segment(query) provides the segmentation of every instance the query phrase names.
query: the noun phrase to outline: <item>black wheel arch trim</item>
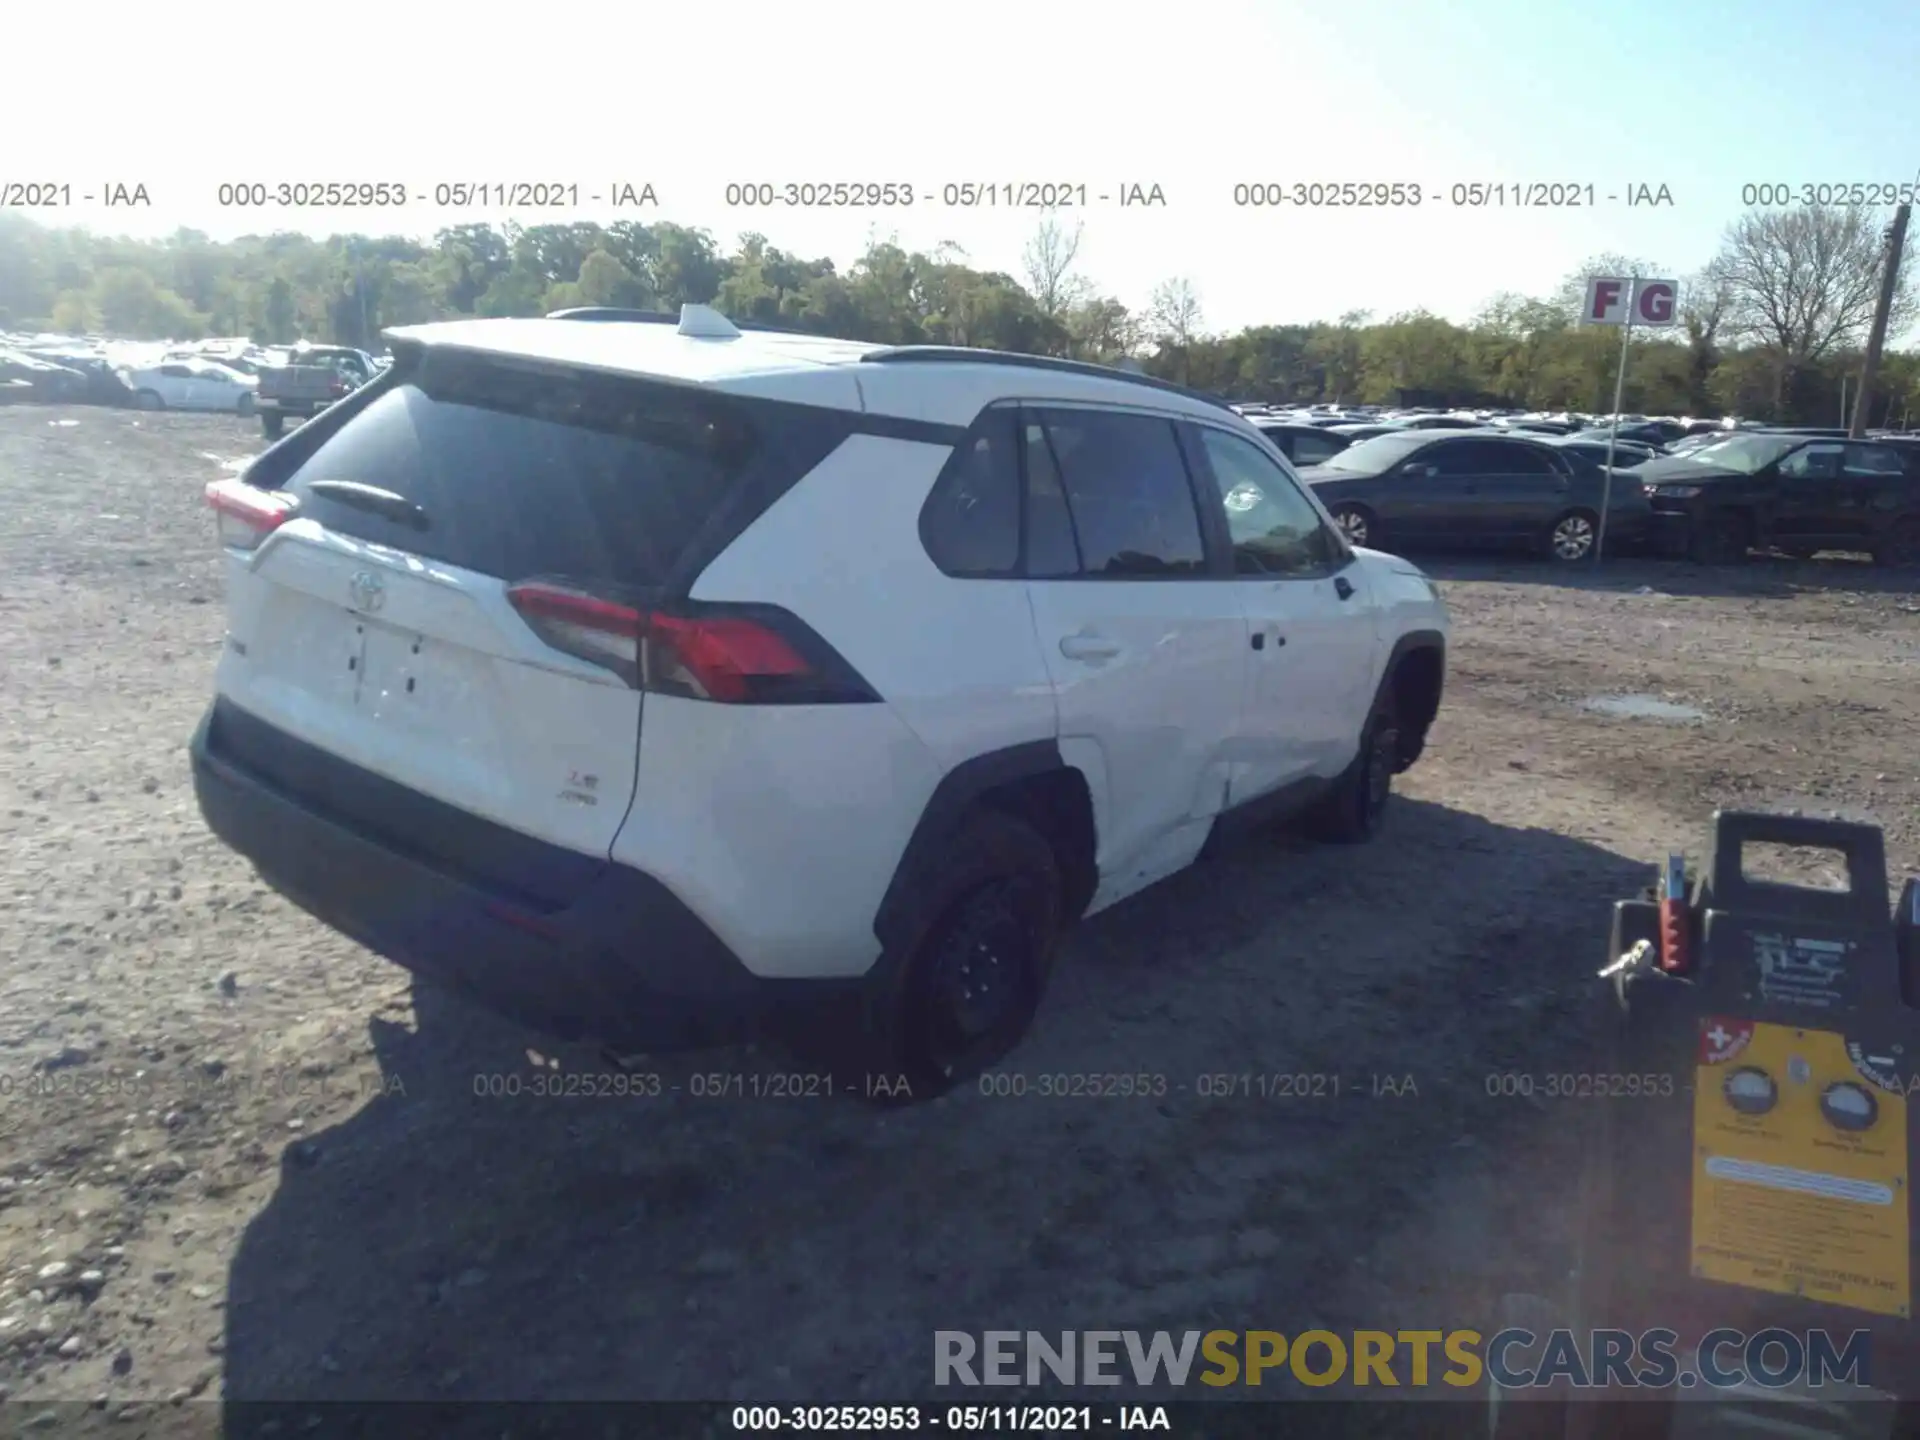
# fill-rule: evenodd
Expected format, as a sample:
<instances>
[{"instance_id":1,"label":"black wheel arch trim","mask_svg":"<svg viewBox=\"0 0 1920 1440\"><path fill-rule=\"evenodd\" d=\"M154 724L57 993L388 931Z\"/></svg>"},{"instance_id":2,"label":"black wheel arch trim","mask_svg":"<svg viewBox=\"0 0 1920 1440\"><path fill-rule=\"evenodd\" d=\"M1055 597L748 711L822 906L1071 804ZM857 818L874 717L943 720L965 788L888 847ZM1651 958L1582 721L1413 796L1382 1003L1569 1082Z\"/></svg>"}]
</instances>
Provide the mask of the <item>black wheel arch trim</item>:
<instances>
[{"instance_id":1,"label":"black wheel arch trim","mask_svg":"<svg viewBox=\"0 0 1920 1440\"><path fill-rule=\"evenodd\" d=\"M1410 768L1424 750L1427 730L1438 713L1444 697L1446 680L1446 636L1438 630L1421 629L1405 632L1395 641L1384 665L1375 700L1375 706L1393 685L1403 660L1415 653L1432 652L1438 659L1438 672L1434 700L1434 715L1414 728L1405 716L1397 717L1401 725L1401 772Z\"/></svg>"},{"instance_id":2,"label":"black wheel arch trim","mask_svg":"<svg viewBox=\"0 0 1920 1440\"><path fill-rule=\"evenodd\" d=\"M936 785L904 849L874 917L873 931L883 946L882 965L887 955L897 950L909 925L914 877L955 831L966 815L986 793L1013 782L1071 769L1054 738L1017 744L969 758L948 771Z\"/></svg>"}]
</instances>

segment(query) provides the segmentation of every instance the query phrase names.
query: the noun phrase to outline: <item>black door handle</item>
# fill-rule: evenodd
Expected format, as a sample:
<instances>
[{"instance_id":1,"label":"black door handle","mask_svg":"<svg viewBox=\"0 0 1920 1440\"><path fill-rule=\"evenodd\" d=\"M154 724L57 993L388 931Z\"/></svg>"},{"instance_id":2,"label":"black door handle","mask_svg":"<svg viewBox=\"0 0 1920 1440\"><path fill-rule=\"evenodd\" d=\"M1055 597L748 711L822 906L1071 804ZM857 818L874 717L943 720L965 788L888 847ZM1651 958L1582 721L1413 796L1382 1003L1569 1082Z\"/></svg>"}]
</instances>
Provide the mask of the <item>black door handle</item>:
<instances>
[{"instance_id":1,"label":"black door handle","mask_svg":"<svg viewBox=\"0 0 1920 1440\"><path fill-rule=\"evenodd\" d=\"M1354 593L1354 587L1343 575L1335 578L1334 587L1340 600L1348 600Z\"/></svg>"},{"instance_id":2,"label":"black door handle","mask_svg":"<svg viewBox=\"0 0 1920 1440\"><path fill-rule=\"evenodd\" d=\"M1264 632L1254 632L1251 637L1251 645L1254 650L1258 651L1264 649L1265 636Z\"/></svg>"}]
</instances>

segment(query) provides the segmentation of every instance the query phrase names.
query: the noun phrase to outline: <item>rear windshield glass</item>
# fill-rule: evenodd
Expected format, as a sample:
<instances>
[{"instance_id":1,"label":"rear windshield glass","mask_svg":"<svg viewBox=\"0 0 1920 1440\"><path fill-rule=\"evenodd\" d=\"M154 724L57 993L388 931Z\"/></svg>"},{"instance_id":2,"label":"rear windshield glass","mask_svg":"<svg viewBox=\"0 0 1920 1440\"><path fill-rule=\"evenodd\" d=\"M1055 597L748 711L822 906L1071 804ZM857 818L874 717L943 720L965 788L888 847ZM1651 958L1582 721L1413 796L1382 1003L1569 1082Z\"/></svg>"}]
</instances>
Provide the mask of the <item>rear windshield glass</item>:
<instances>
[{"instance_id":1,"label":"rear windshield glass","mask_svg":"<svg viewBox=\"0 0 1920 1440\"><path fill-rule=\"evenodd\" d=\"M659 584L689 552L705 527L747 522L738 507L768 504L837 445L848 429L834 412L723 397L686 388L591 373L540 371L440 351L321 445L284 488L300 500L300 514L341 533L510 581L546 575L632 587ZM426 529L311 491L321 480L348 481L396 493L425 511Z\"/></svg>"}]
</instances>

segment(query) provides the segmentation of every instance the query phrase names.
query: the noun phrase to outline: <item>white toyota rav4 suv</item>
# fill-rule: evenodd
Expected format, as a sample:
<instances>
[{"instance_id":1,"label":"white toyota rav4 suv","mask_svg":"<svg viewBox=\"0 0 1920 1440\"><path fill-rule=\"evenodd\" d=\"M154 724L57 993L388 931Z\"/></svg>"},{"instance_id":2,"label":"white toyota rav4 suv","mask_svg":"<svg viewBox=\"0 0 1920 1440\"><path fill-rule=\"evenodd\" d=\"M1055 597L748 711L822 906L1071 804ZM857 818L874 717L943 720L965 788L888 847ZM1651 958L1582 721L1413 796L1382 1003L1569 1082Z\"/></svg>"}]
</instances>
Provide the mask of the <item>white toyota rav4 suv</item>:
<instances>
[{"instance_id":1,"label":"white toyota rav4 suv","mask_svg":"<svg viewBox=\"0 0 1920 1440\"><path fill-rule=\"evenodd\" d=\"M691 305L678 318L601 310L395 330L391 369L207 491L226 558L229 618L213 703L191 742L197 796L208 825L290 900L374 951L546 1031L631 1053L716 1044L764 1033L935 1093L999 1060L1030 1024L1061 928L1187 866L1228 822L1304 811L1330 839L1365 840L1379 822L1393 776L1418 758L1440 702L1449 619L1434 586L1402 559L1349 546L1273 446L1223 403L1146 377L1088 364L950 347L886 347L742 328Z\"/></svg>"}]
</instances>

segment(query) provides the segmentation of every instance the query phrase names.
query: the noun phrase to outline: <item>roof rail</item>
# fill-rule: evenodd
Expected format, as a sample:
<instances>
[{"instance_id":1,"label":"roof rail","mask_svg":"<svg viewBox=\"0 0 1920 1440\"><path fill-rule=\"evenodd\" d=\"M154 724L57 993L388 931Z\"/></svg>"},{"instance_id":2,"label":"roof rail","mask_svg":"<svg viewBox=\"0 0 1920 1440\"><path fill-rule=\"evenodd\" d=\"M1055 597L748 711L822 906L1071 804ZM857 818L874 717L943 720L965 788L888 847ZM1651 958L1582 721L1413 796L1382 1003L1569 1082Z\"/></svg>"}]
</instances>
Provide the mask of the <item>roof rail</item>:
<instances>
[{"instance_id":1,"label":"roof rail","mask_svg":"<svg viewBox=\"0 0 1920 1440\"><path fill-rule=\"evenodd\" d=\"M987 364L1046 370L1124 382L1175 394L1237 414L1226 400L1216 395L1153 377L1137 371L1077 360L988 349L938 345L902 345L873 350L861 356L861 362L884 363L937 362Z\"/></svg>"},{"instance_id":2,"label":"roof rail","mask_svg":"<svg viewBox=\"0 0 1920 1440\"><path fill-rule=\"evenodd\" d=\"M547 319L610 322L652 323L677 325L680 317L663 312L613 307L592 306L567 308L547 313Z\"/></svg>"},{"instance_id":3,"label":"roof rail","mask_svg":"<svg viewBox=\"0 0 1920 1440\"><path fill-rule=\"evenodd\" d=\"M683 323L684 314L616 307L589 306L567 308L547 313L545 319L596 322L664 324L678 327ZM792 327L734 320L729 322L737 331L800 335L813 333Z\"/></svg>"}]
</instances>

